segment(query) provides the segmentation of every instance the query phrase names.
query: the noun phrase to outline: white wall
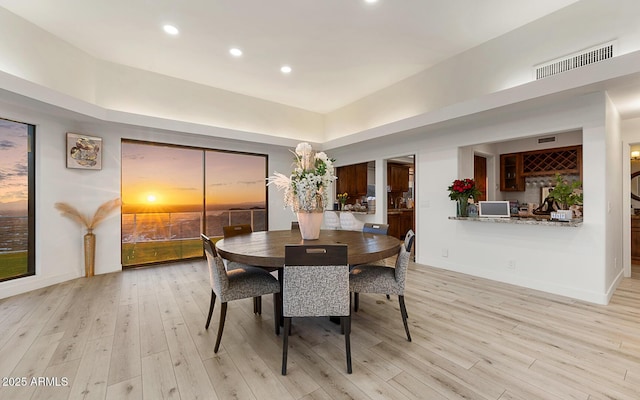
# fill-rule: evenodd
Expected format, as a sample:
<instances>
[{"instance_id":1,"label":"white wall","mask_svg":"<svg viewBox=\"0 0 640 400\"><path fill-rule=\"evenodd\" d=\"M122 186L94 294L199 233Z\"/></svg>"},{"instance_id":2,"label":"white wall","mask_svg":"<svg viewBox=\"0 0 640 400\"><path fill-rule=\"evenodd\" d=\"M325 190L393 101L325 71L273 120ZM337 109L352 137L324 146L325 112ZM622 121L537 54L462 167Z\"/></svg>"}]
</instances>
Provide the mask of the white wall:
<instances>
[{"instance_id":1,"label":"white wall","mask_svg":"<svg viewBox=\"0 0 640 400\"><path fill-rule=\"evenodd\" d=\"M640 32L637 28L640 15L640 3L636 0L581 0L552 14L451 58L403 81L377 92L328 114L326 118L326 140L331 140L424 113L466 100L520 85L533 80L533 68L536 64L552 60L617 38L619 54L626 54L640 49ZM585 21L581 25L575 21Z\"/></svg>"},{"instance_id":2,"label":"white wall","mask_svg":"<svg viewBox=\"0 0 640 400\"><path fill-rule=\"evenodd\" d=\"M75 278L85 275L82 243L83 229L69 219L62 216L54 208L55 202L66 202L76 206L79 210L92 215L98 206L106 201L120 196L121 157L120 144L122 138L142 140L218 149L251 152L268 155L269 160L268 173L291 170L291 156L289 148L188 134L93 121L81 120L68 116L45 113L41 109L18 105L0 98L0 117L36 125L36 276L0 283L0 298ZM66 132L76 132L103 138L103 156L102 171L66 169ZM120 216L117 211L104 221L94 232L97 238L96 255L96 274L102 274L121 270L120 251L121 238ZM275 188L269 187L268 199L269 229L288 229L295 217L291 211L284 208L281 195Z\"/></svg>"},{"instance_id":3,"label":"white wall","mask_svg":"<svg viewBox=\"0 0 640 400\"><path fill-rule=\"evenodd\" d=\"M615 125L606 126L606 96L602 92L527 110L505 111L492 119L478 118L472 123L463 122L443 128L426 127L398 140L386 138L330 150L329 155L347 163L359 161L354 153L366 154L378 161L401 154L416 153L416 185L417 189L416 218L416 259L418 263L475 275L581 299L597 303L606 303L611 294L613 278L605 279L609 267L608 260L622 256L621 250L611 243L620 242L621 232L615 233L621 206L614 200L620 197L615 186L606 185L605 166L614 161L615 147L608 137L615 134ZM588 211L582 226L576 228L482 223L448 220L449 216L455 215L455 203L449 200L446 189L453 180L467 175L459 174L460 160L459 147L512 139L522 139L551 132L573 131L584 130L583 155L585 207ZM606 206L608 199L612 200L612 213L608 214ZM515 271L508 268L509 260L516 263ZM449 254L443 257L443 249Z\"/></svg>"}]
</instances>

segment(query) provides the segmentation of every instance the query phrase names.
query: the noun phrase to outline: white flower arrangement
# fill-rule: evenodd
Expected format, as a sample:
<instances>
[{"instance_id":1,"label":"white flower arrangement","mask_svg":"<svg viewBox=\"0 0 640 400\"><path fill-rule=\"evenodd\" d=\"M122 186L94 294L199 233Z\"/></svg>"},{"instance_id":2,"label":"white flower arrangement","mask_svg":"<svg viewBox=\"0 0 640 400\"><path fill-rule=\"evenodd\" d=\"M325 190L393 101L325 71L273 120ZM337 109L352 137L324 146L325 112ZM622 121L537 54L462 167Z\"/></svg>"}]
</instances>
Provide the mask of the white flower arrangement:
<instances>
[{"instance_id":1,"label":"white flower arrangement","mask_svg":"<svg viewBox=\"0 0 640 400\"><path fill-rule=\"evenodd\" d=\"M295 151L295 165L292 173L289 177L276 171L273 176L268 178L268 185L273 184L279 189L284 190L284 203L295 212L304 211L308 212L317 211L322 211L329 202L329 187L336 179L333 164L334 160L329 158L324 152L314 152L310 144L304 142L297 145Z\"/></svg>"}]
</instances>

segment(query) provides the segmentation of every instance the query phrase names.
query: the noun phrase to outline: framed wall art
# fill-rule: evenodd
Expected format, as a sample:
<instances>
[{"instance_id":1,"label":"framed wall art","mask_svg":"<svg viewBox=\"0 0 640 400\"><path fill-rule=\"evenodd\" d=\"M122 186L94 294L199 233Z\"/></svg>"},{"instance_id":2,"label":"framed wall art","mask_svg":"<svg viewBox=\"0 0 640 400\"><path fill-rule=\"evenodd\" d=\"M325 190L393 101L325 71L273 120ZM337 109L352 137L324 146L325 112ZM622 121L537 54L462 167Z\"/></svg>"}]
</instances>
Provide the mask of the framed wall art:
<instances>
[{"instance_id":1,"label":"framed wall art","mask_svg":"<svg viewBox=\"0 0 640 400\"><path fill-rule=\"evenodd\" d=\"M87 169L96 170L101 170L102 148L102 138L72 133L67 133L66 147L67 163L67 168Z\"/></svg>"}]
</instances>

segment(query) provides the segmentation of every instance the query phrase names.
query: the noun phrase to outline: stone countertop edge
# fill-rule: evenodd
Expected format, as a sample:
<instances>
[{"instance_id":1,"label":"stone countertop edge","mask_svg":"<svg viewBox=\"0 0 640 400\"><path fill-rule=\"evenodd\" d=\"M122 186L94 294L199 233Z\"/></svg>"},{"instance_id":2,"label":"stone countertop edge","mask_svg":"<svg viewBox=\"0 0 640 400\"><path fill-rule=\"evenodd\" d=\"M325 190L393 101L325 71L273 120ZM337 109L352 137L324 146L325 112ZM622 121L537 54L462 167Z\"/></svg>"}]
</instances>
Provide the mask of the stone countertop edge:
<instances>
[{"instance_id":1,"label":"stone countertop edge","mask_svg":"<svg viewBox=\"0 0 640 400\"><path fill-rule=\"evenodd\" d=\"M456 217L450 216L449 219L454 220L474 222L496 223L511 224L536 225L547 226L570 227L578 227L583 225L583 219L573 219L568 222L545 220L539 220L532 218L526 218L522 219L518 218L490 218L468 217Z\"/></svg>"}]
</instances>

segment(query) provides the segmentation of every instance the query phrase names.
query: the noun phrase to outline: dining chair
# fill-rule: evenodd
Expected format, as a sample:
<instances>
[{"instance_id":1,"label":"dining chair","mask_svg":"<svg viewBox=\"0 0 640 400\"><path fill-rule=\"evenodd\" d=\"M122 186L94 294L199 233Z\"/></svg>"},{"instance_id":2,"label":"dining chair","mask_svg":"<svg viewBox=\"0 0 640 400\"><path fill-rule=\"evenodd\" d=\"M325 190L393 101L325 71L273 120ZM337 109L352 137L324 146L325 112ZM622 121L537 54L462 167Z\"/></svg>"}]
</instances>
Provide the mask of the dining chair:
<instances>
[{"instance_id":1,"label":"dining chair","mask_svg":"<svg viewBox=\"0 0 640 400\"><path fill-rule=\"evenodd\" d=\"M223 226L223 237L226 238L253 233L251 225L247 224L239 224L237 225L233 225ZM254 304L254 308L253 312L261 315L261 296L253 299ZM236 268L239 266L248 266L245 264L229 262L223 259L225 266L228 270Z\"/></svg>"},{"instance_id":2,"label":"dining chair","mask_svg":"<svg viewBox=\"0 0 640 400\"><path fill-rule=\"evenodd\" d=\"M411 253L412 248L415 238L415 234L413 230L409 229L405 235L404 239L404 243L407 253Z\"/></svg>"},{"instance_id":3,"label":"dining chair","mask_svg":"<svg viewBox=\"0 0 640 400\"><path fill-rule=\"evenodd\" d=\"M366 233L370 233L386 235L388 231L389 226L388 224L372 223L364 223L363 228L363 232Z\"/></svg>"},{"instance_id":4,"label":"dining chair","mask_svg":"<svg viewBox=\"0 0 640 400\"><path fill-rule=\"evenodd\" d=\"M404 244L401 244L397 259L396 260L395 268L377 265L370 265L366 264L354 266L351 270L349 276L349 283L350 291L354 293L354 311L357 312L359 307L359 293L373 293L391 295L397 295L399 300L400 310L408 342L411 341L407 320L407 313L404 298L404 293L406 277L409 261L409 252L407 252Z\"/></svg>"},{"instance_id":5,"label":"dining chair","mask_svg":"<svg viewBox=\"0 0 640 400\"><path fill-rule=\"evenodd\" d=\"M286 375L287 369L288 343L292 317L317 317L321 316L340 317L342 329L345 337L345 348L348 374L352 372L350 341L351 320L350 313L349 274L347 255L347 245L286 245L282 295L284 324L282 370L282 375Z\"/></svg>"},{"instance_id":6,"label":"dining chair","mask_svg":"<svg viewBox=\"0 0 640 400\"><path fill-rule=\"evenodd\" d=\"M221 305L220 318L214 353L218 351L225 323L228 302L241 299L258 297L273 293L275 334L279 336L280 304L280 284L277 279L268 272L258 267L244 266L229 270L225 269L224 265L214 246L209 238L201 233L209 269L211 292L210 306L206 323L205 330L209 327L215 304L216 299L220 297Z\"/></svg>"},{"instance_id":7,"label":"dining chair","mask_svg":"<svg viewBox=\"0 0 640 400\"><path fill-rule=\"evenodd\" d=\"M324 214L324 221L323 221L326 228L326 229L335 230L340 230L341 228L340 219L338 215L339 214L334 211L325 211Z\"/></svg>"},{"instance_id":8,"label":"dining chair","mask_svg":"<svg viewBox=\"0 0 640 400\"><path fill-rule=\"evenodd\" d=\"M252 233L252 230L251 225L247 224L237 224L239 225L235 225L223 226L223 235L225 238L245 234Z\"/></svg>"}]
</instances>

